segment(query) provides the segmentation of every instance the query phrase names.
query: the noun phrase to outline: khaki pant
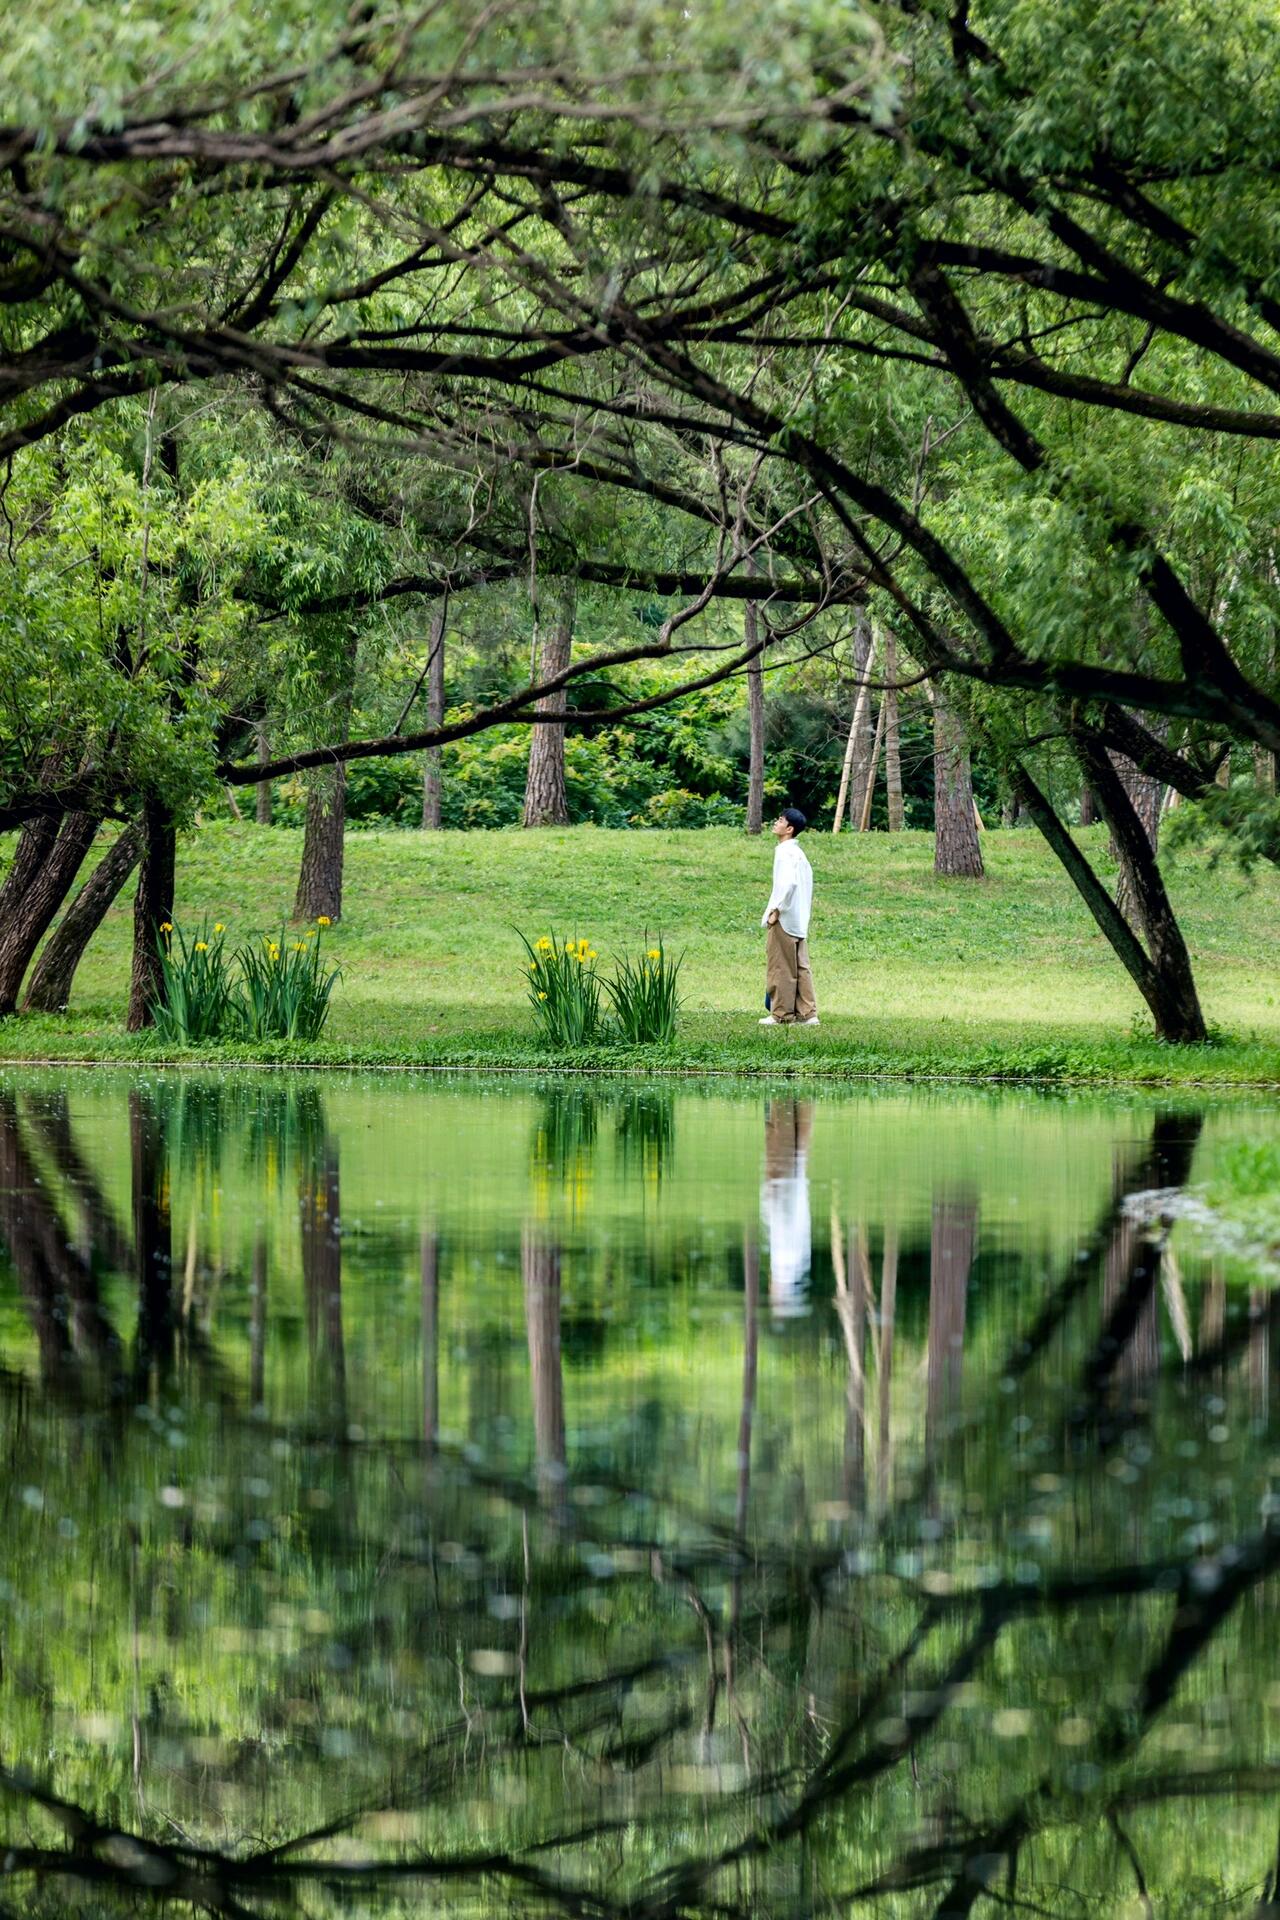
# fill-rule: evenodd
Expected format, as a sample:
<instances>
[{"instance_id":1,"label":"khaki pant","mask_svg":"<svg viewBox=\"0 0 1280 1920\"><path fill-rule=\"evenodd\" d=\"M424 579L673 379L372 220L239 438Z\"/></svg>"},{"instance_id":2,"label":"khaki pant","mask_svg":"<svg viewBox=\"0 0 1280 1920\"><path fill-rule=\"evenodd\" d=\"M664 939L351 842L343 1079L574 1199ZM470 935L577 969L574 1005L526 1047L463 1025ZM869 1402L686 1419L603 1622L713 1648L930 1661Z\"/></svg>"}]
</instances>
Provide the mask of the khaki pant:
<instances>
[{"instance_id":1,"label":"khaki pant","mask_svg":"<svg viewBox=\"0 0 1280 1920\"><path fill-rule=\"evenodd\" d=\"M784 1024L807 1020L815 1015L817 1010L806 940L788 934L778 920L767 927L766 958L766 983L770 998L770 1010L775 1021Z\"/></svg>"}]
</instances>

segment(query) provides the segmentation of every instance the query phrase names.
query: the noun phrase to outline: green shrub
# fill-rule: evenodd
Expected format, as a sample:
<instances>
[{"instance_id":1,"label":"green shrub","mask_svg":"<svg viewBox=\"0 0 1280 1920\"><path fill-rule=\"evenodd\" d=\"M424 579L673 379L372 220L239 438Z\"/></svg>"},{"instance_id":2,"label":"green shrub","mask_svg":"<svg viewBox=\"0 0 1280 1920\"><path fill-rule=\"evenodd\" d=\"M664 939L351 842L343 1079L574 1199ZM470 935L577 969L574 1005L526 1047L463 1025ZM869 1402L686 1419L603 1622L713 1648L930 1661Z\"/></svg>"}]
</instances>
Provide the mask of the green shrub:
<instances>
[{"instance_id":1,"label":"green shrub","mask_svg":"<svg viewBox=\"0 0 1280 1920\"><path fill-rule=\"evenodd\" d=\"M599 1036L601 1021L601 985L595 969L596 951L585 938L560 943L555 935L543 936L532 944L522 932L519 936L527 954L525 972L529 999L540 1034L556 1047L588 1045Z\"/></svg>"},{"instance_id":2,"label":"green shrub","mask_svg":"<svg viewBox=\"0 0 1280 1920\"><path fill-rule=\"evenodd\" d=\"M604 983L621 1037L632 1045L674 1040L681 1001L678 989L678 978L683 959L669 960L660 938L656 945L648 947L643 957L636 963L624 958L615 963L613 977Z\"/></svg>"},{"instance_id":3,"label":"green shrub","mask_svg":"<svg viewBox=\"0 0 1280 1920\"><path fill-rule=\"evenodd\" d=\"M218 922L210 933L206 922L191 939L171 923L163 922L157 933L163 979L162 996L152 1004L154 1028L161 1040L188 1045L219 1039L272 1040L315 1040L321 1035L340 970L323 968L321 957L322 931L329 921L323 917L301 938L288 941L285 932L239 949L228 959L225 950L225 928Z\"/></svg>"},{"instance_id":4,"label":"green shrub","mask_svg":"<svg viewBox=\"0 0 1280 1920\"><path fill-rule=\"evenodd\" d=\"M174 1044L193 1044L224 1036L233 1026L236 1011L229 963L225 954L225 930L220 922L210 931L207 919L192 938L170 922L162 922L156 934L163 982L162 997L152 1004L154 1028L161 1039Z\"/></svg>"},{"instance_id":5,"label":"green shrub","mask_svg":"<svg viewBox=\"0 0 1280 1920\"><path fill-rule=\"evenodd\" d=\"M240 971L240 988L236 998L241 1031L248 1040L313 1040L319 1037L327 1020L333 988L340 977L340 969L324 970L321 953L325 917L321 917L315 929L289 942L285 931L239 949L234 957Z\"/></svg>"}]
</instances>

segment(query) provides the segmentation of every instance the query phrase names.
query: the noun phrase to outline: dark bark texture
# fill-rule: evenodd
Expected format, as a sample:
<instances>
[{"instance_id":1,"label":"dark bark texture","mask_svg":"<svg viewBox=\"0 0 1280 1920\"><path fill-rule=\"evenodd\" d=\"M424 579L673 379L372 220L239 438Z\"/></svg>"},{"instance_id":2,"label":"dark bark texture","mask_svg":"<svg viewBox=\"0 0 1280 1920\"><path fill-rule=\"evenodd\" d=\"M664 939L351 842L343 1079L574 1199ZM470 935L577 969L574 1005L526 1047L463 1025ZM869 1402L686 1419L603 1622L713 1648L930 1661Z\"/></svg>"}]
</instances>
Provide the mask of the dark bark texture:
<instances>
[{"instance_id":1,"label":"dark bark texture","mask_svg":"<svg viewBox=\"0 0 1280 1920\"><path fill-rule=\"evenodd\" d=\"M89 942L137 864L142 850L142 823L133 822L122 831L74 897L44 947L32 973L23 1002L24 1011L60 1011L69 1004L75 973Z\"/></svg>"},{"instance_id":2,"label":"dark bark texture","mask_svg":"<svg viewBox=\"0 0 1280 1920\"><path fill-rule=\"evenodd\" d=\"M962 722L955 710L948 704L940 683L934 693L935 873L947 877L980 878L985 874L976 823L969 750Z\"/></svg>"},{"instance_id":3,"label":"dark bark texture","mask_svg":"<svg viewBox=\"0 0 1280 1920\"><path fill-rule=\"evenodd\" d=\"M23 977L39 943L65 900L95 835L100 821L90 813L67 814L58 833L22 896L13 900L0 927L0 1016L14 1013Z\"/></svg>"},{"instance_id":4,"label":"dark bark texture","mask_svg":"<svg viewBox=\"0 0 1280 1920\"><path fill-rule=\"evenodd\" d=\"M293 917L300 921L313 921L324 915L336 924L342 912L345 839L345 767L341 765L312 779L307 792L303 848Z\"/></svg>"},{"instance_id":5,"label":"dark bark texture","mask_svg":"<svg viewBox=\"0 0 1280 1920\"><path fill-rule=\"evenodd\" d=\"M142 838L141 864L134 906L133 947L127 1026L133 1032L154 1023L154 1006L160 1001L164 988L158 943L160 926L173 920L175 882L176 836L172 818L159 800L150 795L144 801L140 823Z\"/></svg>"},{"instance_id":6,"label":"dark bark texture","mask_svg":"<svg viewBox=\"0 0 1280 1920\"><path fill-rule=\"evenodd\" d=\"M536 724L532 727L522 824L527 828L568 825L569 819L565 774L565 731L560 725ZM562 672L569 665L573 631L568 621L559 621L547 628L540 649L539 680L546 680ZM566 695L562 689L538 702L538 712L561 714L566 711Z\"/></svg>"},{"instance_id":7,"label":"dark bark texture","mask_svg":"<svg viewBox=\"0 0 1280 1920\"><path fill-rule=\"evenodd\" d=\"M1141 928L1154 977L1155 997L1148 999L1160 1038L1179 1043L1202 1044L1207 1034L1186 944L1163 882L1145 815L1141 815L1105 749L1089 736L1079 736L1075 742L1077 754L1110 830L1133 896L1133 913L1124 917Z\"/></svg>"}]
</instances>

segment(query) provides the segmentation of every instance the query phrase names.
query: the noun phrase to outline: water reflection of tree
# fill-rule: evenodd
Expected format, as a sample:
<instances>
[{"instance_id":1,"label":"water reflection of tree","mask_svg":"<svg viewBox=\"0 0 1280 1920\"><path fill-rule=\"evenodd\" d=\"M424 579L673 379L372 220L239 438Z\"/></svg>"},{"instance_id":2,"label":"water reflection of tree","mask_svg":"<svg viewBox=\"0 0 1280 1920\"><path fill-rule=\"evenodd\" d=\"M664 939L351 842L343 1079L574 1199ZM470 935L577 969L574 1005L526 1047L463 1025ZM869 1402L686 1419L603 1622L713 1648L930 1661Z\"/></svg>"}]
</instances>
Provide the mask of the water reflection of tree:
<instances>
[{"instance_id":1,"label":"water reflection of tree","mask_svg":"<svg viewBox=\"0 0 1280 1920\"><path fill-rule=\"evenodd\" d=\"M172 1241L170 1211L170 1184L164 1109L153 1088L130 1088L128 1099L134 1249L138 1291L138 1313L134 1363L135 1377L141 1382L162 1375L173 1359L175 1331L172 1285Z\"/></svg>"},{"instance_id":2,"label":"water reflection of tree","mask_svg":"<svg viewBox=\"0 0 1280 1920\"><path fill-rule=\"evenodd\" d=\"M1139 1880L1155 1912L1250 1911L1275 1860L1270 1810L1279 1787L1254 1680L1270 1671L1280 1543L1247 1478L1219 1535L1142 1559L1101 1507L1134 1499L1111 1471L1122 1420L1133 1421L1135 1345L1165 1275L1160 1233L1128 1234L1125 1192L1191 1166L1195 1130L1181 1115L1125 1164L1095 1229L1000 1352L968 1304L977 1232L973 1199L943 1189L932 1210L929 1314L918 1371L910 1323L897 1329L904 1400L921 1374L920 1422L937 1443L962 1415L983 1511L920 1561L921 1485L891 1484L887 1396L897 1315L897 1239L870 1218L832 1235L845 1388L843 1486L857 1512L836 1532L765 1505L758 1446L759 1265L752 1226L744 1250L736 1475L718 1512L692 1512L688 1486L601 1484L562 1527L566 1457L560 1242L540 1224L526 1227L520 1257L538 1483L448 1448L419 1479L417 1444L336 1427L323 1444L349 1464L350 1496L300 1542L290 1446L271 1454L248 1407L192 1401L187 1453L165 1467L197 1487L274 1476L261 1530L203 1522L198 1554L181 1556L153 1514L125 1540L116 1497L96 1508L92 1534L56 1547L52 1498L60 1419L52 1393L19 1411L0 1397L12 1474L49 1483L50 1517L20 1508L5 1571L27 1606L4 1628L16 1751L45 1752L83 1699L110 1697L111 1672L42 1676L43 1707L25 1666L74 1613L40 1614L52 1553L92 1584L96 1660L137 1594L142 1659L187 1667L158 1726L148 1808L128 1818L129 1757L68 1732L50 1791L11 1773L6 1862L12 1901L39 1884L82 1883L97 1912L123 1915L150 1901L225 1915L435 1910L458 1917L506 1909L578 1920L796 1920L848 1911L922 1916L998 1909L1074 1916L1118 1911ZM74 1298L93 1262L57 1270L48 1236L78 1258L21 1116L0 1099L0 1231L69 1335L54 1356L64 1372L82 1361ZM1232 1429L1264 1388L1270 1322L1258 1313L1207 1331L1203 1357ZM1230 1691L1237 1715L1223 1760L1147 1746L1151 1730ZM339 1220L337 1139L313 1106L298 1183L314 1227ZM429 1224L421 1241L424 1439L437 1437L440 1247ZM165 1169L141 1102L129 1115L136 1219L161 1247ZM1032 1578L1012 1537L1070 1465L1083 1491ZM1227 1809L1214 1883L1179 1885L1181 1830L1215 1800ZM318 1344L330 1343L325 1237L307 1254L303 1205L304 1280ZM129 1420L130 1487L151 1488L160 1438ZM1015 1414L1035 1424L1047 1445L1034 1474L1009 1439ZM880 1432L878 1509L861 1511L867 1433ZM257 1620L260 1646L219 1651L223 1623ZM509 1616L512 1595L539 1601L537 1637ZM1091 1396L1110 1413L1108 1432L1074 1417ZM1036 1706L1036 1739L995 1724ZM65 1217L88 1218L65 1171ZM1143 1362L1148 1422L1162 1379ZM716 1682L733 1707L728 1726L715 1720ZM967 1340L963 1396L954 1339ZM1180 1422L1195 1395L1168 1399Z\"/></svg>"},{"instance_id":3,"label":"water reflection of tree","mask_svg":"<svg viewBox=\"0 0 1280 1920\"><path fill-rule=\"evenodd\" d=\"M566 1445L561 1338L561 1250L539 1225L526 1221L521 1239L521 1268L529 1362L537 1476L540 1496L546 1505L561 1509L565 1499Z\"/></svg>"},{"instance_id":4,"label":"water reflection of tree","mask_svg":"<svg viewBox=\"0 0 1280 1920\"><path fill-rule=\"evenodd\" d=\"M327 1124L322 1096L313 1088L306 1088L297 1095L299 1148L299 1208L302 1272L308 1342L316 1391L331 1417L343 1427L346 1420L346 1367L342 1294L342 1230L338 1142Z\"/></svg>"}]
</instances>

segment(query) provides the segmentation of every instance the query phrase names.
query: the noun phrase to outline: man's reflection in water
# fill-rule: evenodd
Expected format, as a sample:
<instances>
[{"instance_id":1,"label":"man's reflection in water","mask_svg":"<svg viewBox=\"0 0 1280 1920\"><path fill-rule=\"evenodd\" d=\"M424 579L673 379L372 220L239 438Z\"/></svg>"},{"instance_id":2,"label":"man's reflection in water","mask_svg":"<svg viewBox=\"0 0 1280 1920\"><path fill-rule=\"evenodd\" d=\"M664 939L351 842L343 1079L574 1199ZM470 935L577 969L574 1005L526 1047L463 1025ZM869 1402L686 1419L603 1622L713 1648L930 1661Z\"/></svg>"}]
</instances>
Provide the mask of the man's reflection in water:
<instances>
[{"instance_id":1,"label":"man's reflection in water","mask_svg":"<svg viewBox=\"0 0 1280 1920\"><path fill-rule=\"evenodd\" d=\"M769 1303L775 1318L807 1313L812 1244L807 1158L813 1123L813 1101L783 1098L766 1102L764 1173L760 1207L769 1249Z\"/></svg>"}]
</instances>

